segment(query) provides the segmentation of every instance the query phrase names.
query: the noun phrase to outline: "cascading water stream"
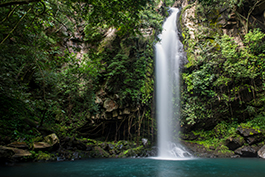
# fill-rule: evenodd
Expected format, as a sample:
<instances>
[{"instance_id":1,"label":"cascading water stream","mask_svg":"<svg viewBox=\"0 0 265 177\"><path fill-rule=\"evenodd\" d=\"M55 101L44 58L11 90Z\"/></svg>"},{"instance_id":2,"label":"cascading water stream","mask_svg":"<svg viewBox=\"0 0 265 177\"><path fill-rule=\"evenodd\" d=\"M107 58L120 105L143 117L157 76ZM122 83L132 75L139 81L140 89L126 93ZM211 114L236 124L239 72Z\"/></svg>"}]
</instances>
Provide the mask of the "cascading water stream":
<instances>
[{"instance_id":1,"label":"cascading water stream","mask_svg":"<svg viewBox=\"0 0 265 177\"><path fill-rule=\"evenodd\" d=\"M177 142L177 140L173 140L173 131L178 132L178 126L174 126L179 118L180 107L179 74L180 63L183 58L185 58L185 54L183 50L183 46L179 39L178 35L177 22L177 16L180 9L172 8L170 10L171 14L166 20L163 25L163 29L162 33L158 36L161 40L155 45L156 51L156 106L158 125L158 158L176 158L191 157L191 154L185 150L186 149Z\"/></svg>"}]
</instances>

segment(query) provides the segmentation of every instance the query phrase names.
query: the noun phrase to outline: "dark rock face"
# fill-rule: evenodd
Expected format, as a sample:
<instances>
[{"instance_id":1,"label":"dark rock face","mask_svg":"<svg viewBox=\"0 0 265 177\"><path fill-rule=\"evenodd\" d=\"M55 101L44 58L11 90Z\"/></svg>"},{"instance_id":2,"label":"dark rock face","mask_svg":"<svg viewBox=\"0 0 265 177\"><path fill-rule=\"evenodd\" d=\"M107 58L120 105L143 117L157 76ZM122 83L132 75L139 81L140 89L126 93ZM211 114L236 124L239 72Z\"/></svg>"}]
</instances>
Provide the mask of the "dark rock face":
<instances>
[{"instance_id":1,"label":"dark rock face","mask_svg":"<svg viewBox=\"0 0 265 177\"><path fill-rule=\"evenodd\" d=\"M252 136L246 138L247 143L251 145L254 144L258 143L264 140L265 136L263 134L260 134Z\"/></svg>"},{"instance_id":2,"label":"dark rock face","mask_svg":"<svg viewBox=\"0 0 265 177\"><path fill-rule=\"evenodd\" d=\"M265 136L264 135L262 131L261 133L261 130L250 128L244 128L241 126L237 128L237 132L244 137L247 143L251 145L258 143L264 140Z\"/></svg>"},{"instance_id":3,"label":"dark rock face","mask_svg":"<svg viewBox=\"0 0 265 177\"><path fill-rule=\"evenodd\" d=\"M225 144L229 149L230 150L234 151L235 150L240 147L243 146L244 142L245 144L245 139L244 141L243 137L234 137L236 138L229 137L231 138L227 138L225 142Z\"/></svg>"},{"instance_id":4,"label":"dark rock face","mask_svg":"<svg viewBox=\"0 0 265 177\"><path fill-rule=\"evenodd\" d=\"M241 156L242 157L257 157L257 149L254 148L250 146L244 146L235 150L235 153Z\"/></svg>"}]
</instances>

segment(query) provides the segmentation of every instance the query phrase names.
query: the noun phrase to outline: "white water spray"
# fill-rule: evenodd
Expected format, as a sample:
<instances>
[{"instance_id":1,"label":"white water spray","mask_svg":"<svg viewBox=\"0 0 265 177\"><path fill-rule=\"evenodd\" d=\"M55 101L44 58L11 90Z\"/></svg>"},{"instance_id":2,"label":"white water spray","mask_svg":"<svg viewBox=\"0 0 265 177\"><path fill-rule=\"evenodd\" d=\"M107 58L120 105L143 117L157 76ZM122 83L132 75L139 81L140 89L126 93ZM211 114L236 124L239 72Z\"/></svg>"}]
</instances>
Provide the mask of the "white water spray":
<instances>
[{"instance_id":1,"label":"white water spray","mask_svg":"<svg viewBox=\"0 0 265 177\"><path fill-rule=\"evenodd\" d=\"M178 133L178 126L173 126L178 122L175 120L179 120L180 104L179 81L179 71L181 59L185 58L185 54L183 50L183 46L179 39L178 35L177 22L177 17L179 9L174 8L170 8L171 14L166 20L163 25L163 29L162 33L158 37L162 40L155 45L156 51L156 105L158 125L158 158L178 158L191 157L191 154L185 150L186 149L177 142L177 140L173 140L173 130Z\"/></svg>"}]
</instances>

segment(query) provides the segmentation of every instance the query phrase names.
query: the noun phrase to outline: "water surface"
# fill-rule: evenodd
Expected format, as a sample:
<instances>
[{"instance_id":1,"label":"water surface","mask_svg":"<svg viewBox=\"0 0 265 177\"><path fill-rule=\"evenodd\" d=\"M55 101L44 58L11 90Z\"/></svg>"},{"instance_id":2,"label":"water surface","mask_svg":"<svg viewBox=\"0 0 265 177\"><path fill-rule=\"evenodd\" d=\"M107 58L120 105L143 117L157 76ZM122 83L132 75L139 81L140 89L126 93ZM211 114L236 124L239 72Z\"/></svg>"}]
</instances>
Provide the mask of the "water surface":
<instances>
[{"instance_id":1,"label":"water surface","mask_svg":"<svg viewBox=\"0 0 265 177\"><path fill-rule=\"evenodd\" d=\"M238 176L243 177L265 177L265 160L259 159L202 159L180 160L168 160L146 159L90 159L88 160L82 160L71 162L60 162L38 163L23 163L10 167L0 167L0 176L3 177L81 177L85 176L92 177L145 177L145 176L152 177L208 177L217 176L234 177Z\"/></svg>"}]
</instances>

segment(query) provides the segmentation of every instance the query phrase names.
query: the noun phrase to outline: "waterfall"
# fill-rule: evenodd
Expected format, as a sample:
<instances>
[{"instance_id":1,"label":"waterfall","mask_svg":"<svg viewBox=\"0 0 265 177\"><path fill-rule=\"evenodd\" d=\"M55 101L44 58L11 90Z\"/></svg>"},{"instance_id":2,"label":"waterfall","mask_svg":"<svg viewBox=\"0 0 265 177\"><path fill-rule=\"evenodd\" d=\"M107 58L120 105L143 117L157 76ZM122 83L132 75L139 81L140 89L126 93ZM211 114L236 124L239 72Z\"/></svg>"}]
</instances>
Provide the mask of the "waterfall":
<instances>
[{"instance_id":1,"label":"waterfall","mask_svg":"<svg viewBox=\"0 0 265 177\"><path fill-rule=\"evenodd\" d=\"M155 46L156 52L156 109L157 113L158 135L158 158L181 158L191 156L191 154L185 150L184 146L181 146L177 139L173 140L174 134L178 133L179 129L178 123L180 110L179 71L181 60L185 57L185 53L183 50L183 45L179 39L177 25L178 15L179 9L175 8L171 8L170 11L171 15L167 18L163 25L163 29L162 33L158 36L160 40Z\"/></svg>"}]
</instances>

